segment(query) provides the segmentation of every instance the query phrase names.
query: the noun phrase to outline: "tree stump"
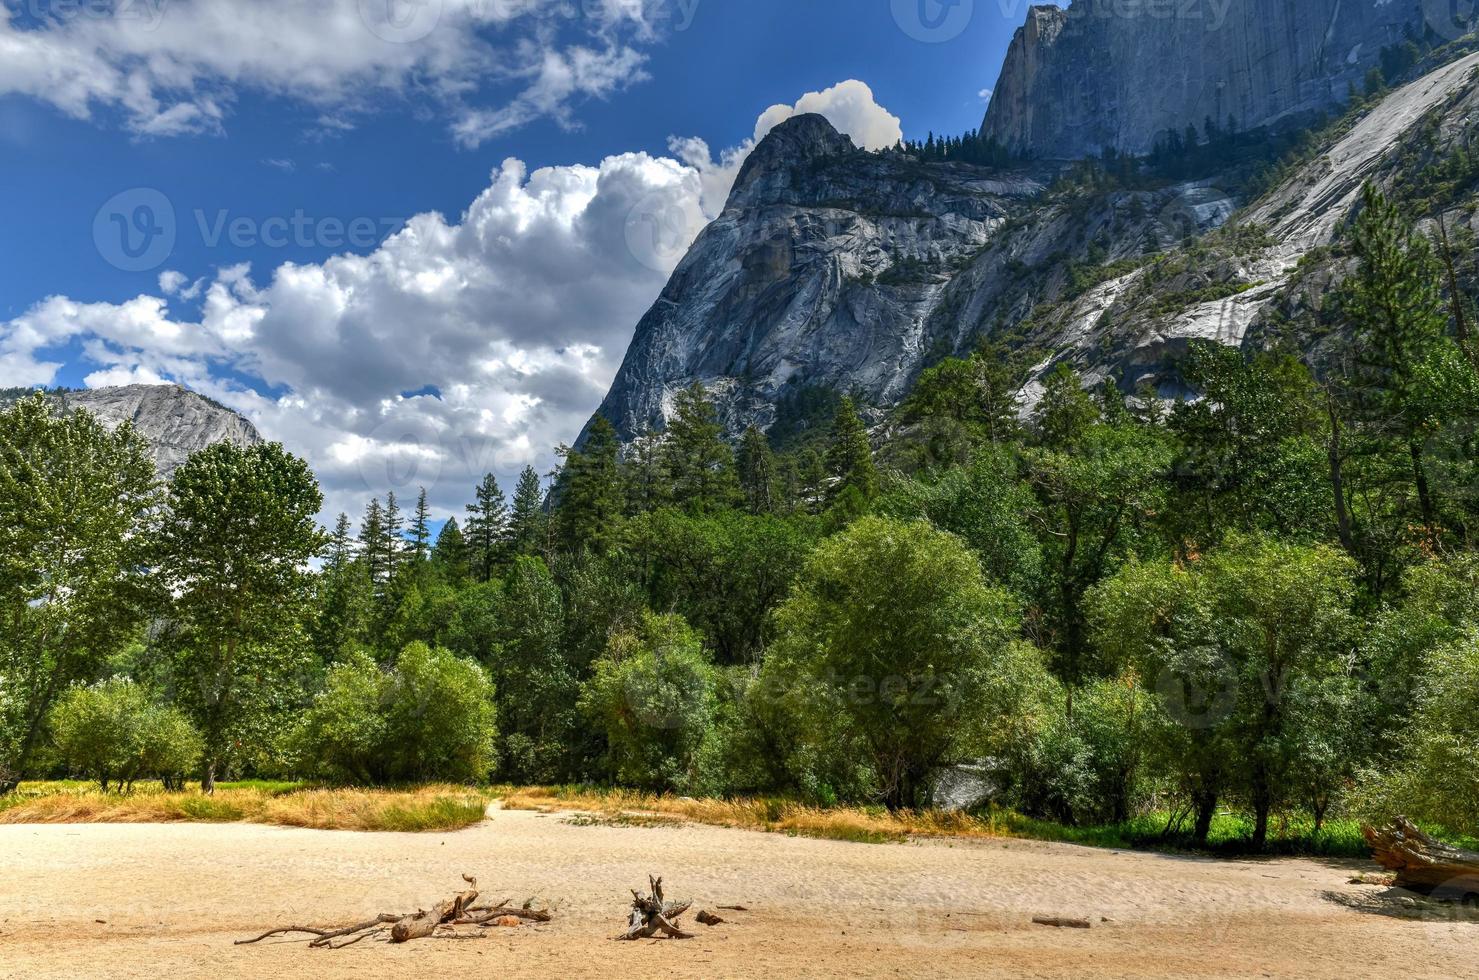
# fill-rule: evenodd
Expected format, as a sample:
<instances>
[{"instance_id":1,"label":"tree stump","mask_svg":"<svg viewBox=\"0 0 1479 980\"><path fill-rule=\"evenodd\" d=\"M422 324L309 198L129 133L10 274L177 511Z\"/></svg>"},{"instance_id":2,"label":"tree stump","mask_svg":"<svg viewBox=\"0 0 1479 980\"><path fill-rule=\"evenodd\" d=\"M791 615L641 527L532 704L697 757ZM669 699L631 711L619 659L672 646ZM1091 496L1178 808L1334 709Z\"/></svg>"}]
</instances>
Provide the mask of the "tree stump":
<instances>
[{"instance_id":1,"label":"tree stump","mask_svg":"<svg viewBox=\"0 0 1479 980\"><path fill-rule=\"evenodd\" d=\"M644 895L632 889L633 902L626 931L617 939L630 941L654 937L660 935L672 939L685 939L694 938L694 934L684 932L679 926L677 920L691 907L691 902L669 902L664 899L662 887L662 878L649 875L650 894Z\"/></svg>"}]
</instances>

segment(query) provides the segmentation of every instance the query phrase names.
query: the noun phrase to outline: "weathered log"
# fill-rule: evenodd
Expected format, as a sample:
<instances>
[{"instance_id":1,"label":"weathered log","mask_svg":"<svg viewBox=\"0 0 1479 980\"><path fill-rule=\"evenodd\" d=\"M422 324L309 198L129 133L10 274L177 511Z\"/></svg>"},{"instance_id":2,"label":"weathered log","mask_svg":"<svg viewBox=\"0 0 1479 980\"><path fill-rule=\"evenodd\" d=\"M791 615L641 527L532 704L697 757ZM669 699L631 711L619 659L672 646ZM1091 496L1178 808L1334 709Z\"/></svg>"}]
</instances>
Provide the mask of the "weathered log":
<instances>
[{"instance_id":1,"label":"weathered log","mask_svg":"<svg viewBox=\"0 0 1479 980\"><path fill-rule=\"evenodd\" d=\"M1086 919L1040 916L1033 919L1034 924L1058 928L1090 929L1093 923Z\"/></svg>"},{"instance_id":2,"label":"weathered log","mask_svg":"<svg viewBox=\"0 0 1479 980\"><path fill-rule=\"evenodd\" d=\"M696 916L696 920L700 923L707 926L712 926L726 922L723 918L707 910L700 910Z\"/></svg>"},{"instance_id":3,"label":"weathered log","mask_svg":"<svg viewBox=\"0 0 1479 980\"><path fill-rule=\"evenodd\" d=\"M1405 817L1399 816L1386 829L1363 826L1362 831L1378 864L1396 874L1394 885L1425 894L1440 892L1461 899L1470 894L1479 894L1479 854L1463 850L1433 839Z\"/></svg>"},{"instance_id":4,"label":"weathered log","mask_svg":"<svg viewBox=\"0 0 1479 980\"><path fill-rule=\"evenodd\" d=\"M472 887L449 900L439 903L430 911L424 910L402 918L393 925L391 931L391 942L397 944L433 935L440 926L462 917L466 910L473 905L477 898L476 879L463 875L464 880Z\"/></svg>"}]
</instances>

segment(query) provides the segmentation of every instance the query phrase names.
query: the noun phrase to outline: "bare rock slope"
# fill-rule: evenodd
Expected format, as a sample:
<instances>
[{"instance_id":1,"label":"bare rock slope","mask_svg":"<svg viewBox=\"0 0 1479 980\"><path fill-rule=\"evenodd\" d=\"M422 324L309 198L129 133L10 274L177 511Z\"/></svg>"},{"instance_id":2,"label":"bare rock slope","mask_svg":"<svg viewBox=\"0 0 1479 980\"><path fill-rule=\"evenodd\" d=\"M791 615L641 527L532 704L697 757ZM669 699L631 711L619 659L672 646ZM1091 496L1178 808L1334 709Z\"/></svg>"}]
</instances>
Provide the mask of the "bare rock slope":
<instances>
[{"instance_id":1,"label":"bare rock slope","mask_svg":"<svg viewBox=\"0 0 1479 980\"><path fill-rule=\"evenodd\" d=\"M624 364L600 410L626 439L665 423L675 392L697 380L714 393L729 431L774 425L793 394L814 387L850 392L875 410L898 405L924 367L944 356L966 353L986 337L1033 351L1038 364L1023 393L1030 407L1042 375L1059 362L1071 362L1091 384L1111 377L1126 390L1148 382L1170 397L1181 392L1176 363L1192 341L1205 338L1236 346L1290 341L1287 325L1319 305L1346 268L1335 245L1368 180L1395 194L1411 193L1417 171L1447 157L1467 159L1479 128L1479 54L1469 54L1428 72L1387 95L1252 202L1234 200L1235 181L1216 178L1180 184L1057 183L1063 164L1038 164L1005 171L859 151L819 116L799 116L773 131L748 162L722 215L701 235L637 330ZM1452 227L1479 230L1479 189L1462 178L1441 205ZM1293 342L1312 351L1317 338L1294 336ZM1432 201L1412 202L1424 215Z\"/></svg>"},{"instance_id":2,"label":"bare rock slope","mask_svg":"<svg viewBox=\"0 0 1479 980\"><path fill-rule=\"evenodd\" d=\"M193 453L216 443L226 442L247 447L264 441L254 426L240 415L187 389L172 385L130 385L130 386L59 392L54 396L66 411L86 410L112 428L130 421L148 441L160 476L165 480Z\"/></svg>"}]
</instances>

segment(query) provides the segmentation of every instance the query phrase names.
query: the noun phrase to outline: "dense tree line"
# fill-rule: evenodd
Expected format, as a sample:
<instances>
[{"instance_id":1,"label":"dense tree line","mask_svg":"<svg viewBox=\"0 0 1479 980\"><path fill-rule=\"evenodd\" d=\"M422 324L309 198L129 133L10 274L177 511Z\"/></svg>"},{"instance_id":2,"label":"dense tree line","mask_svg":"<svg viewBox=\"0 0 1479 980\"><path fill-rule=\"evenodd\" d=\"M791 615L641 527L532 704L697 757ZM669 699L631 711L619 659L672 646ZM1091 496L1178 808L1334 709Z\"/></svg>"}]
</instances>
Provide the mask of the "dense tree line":
<instances>
[{"instance_id":1,"label":"dense tree line","mask_svg":"<svg viewBox=\"0 0 1479 980\"><path fill-rule=\"evenodd\" d=\"M997 803L1070 824L1115 821L1157 809L1202 841L1220 808L1248 813L1258 847L1280 814L1398 811L1463 830L1479 820L1479 569L1475 434L1479 363L1431 245L1392 204L1370 189L1347 236L1353 270L1328 308L1349 339L1318 378L1296 357L1195 345L1181 371L1202 398L1165 405L1148 391L1089 390L1066 362L1050 372L1031 412L1019 403L1022 359L994 347L926 369L906 403L887 415L837 396L829 424L779 448L755 428L730 443L713 399L697 384L678 395L668 427L624 446L602 418L548 482L526 469L509 499L493 474L470 490L467 510L435 530L423 491L410 513L390 494L322 535L313 521L322 501L307 466L274 446L209 448L157 487L142 444L127 425L110 433L84 413L56 418L38 396L0 413L0 762L7 778L76 771L117 786L150 776L286 775L365 784L441 779L612 783L691 794L786 793L816 801L928 806L944 771L968 761L988 770Z\"/></svg>"}]
</instances>

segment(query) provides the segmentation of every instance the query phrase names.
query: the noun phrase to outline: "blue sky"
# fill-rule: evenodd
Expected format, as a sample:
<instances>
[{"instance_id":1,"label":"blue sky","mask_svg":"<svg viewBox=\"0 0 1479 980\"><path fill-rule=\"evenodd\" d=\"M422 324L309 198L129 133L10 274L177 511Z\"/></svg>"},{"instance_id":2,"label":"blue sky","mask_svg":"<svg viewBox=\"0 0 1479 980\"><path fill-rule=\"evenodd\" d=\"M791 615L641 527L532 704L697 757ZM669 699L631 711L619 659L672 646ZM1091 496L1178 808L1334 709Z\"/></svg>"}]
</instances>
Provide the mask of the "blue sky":
<instances>
[{"instance_id":1,"label":"blue sky","mask_svg":"<svg viewBox=\"0 0 1479 980\"><path fill-rule=\"evenodd\" d=\"M547 470L554 443L571 439L609 381L635 323L693 237L716 211L763 113L777 122L805 97L861 142L977 127L1012 34L1026 16L1025 0L364 0L7 0L0 26L0 214L0 384L101 384L132 380L184 382L234 406L310 460L345 505L384 482L427 481L447 512L480 466L508 477L526 462ZM619 248L622 226L653 206L672 218L676 240L654 255ZM133 259L117 251L142 202L172 211L172 242L155 235L151 252Z\"/></svg>"}]
</instances>

